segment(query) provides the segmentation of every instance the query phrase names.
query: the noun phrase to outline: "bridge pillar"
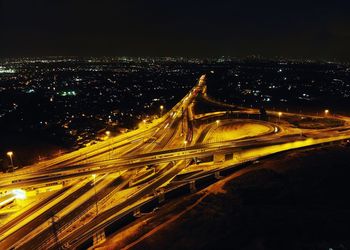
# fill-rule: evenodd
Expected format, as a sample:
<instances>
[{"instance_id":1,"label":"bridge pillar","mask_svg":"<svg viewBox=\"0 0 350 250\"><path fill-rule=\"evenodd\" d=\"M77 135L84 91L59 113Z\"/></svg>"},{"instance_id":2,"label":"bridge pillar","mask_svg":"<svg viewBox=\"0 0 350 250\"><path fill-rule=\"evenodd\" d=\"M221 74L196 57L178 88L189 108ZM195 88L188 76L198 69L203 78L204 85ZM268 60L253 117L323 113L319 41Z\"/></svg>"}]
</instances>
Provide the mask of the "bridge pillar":
<instances>
[{"instance_id":1,"label":"bridge pillar","mask_svg":"<svg viewBox=\"0 0 350 250\"><path fill-rule=\"evenodd\" d=\"M225 162L225 154L221 153L214 153L214 157L213 158L214 164L217 164Z\"/></svg>"},{"instance_id":2,"label":"bridge pillar","mask_svg":"<svg viewBox=\"0 0 350 250\"><path fill-rule=\"evenodd\" d=\"M195 190L197 190L195 185L195 181L194 180L190 182L190 192L193 193L197 191Z\"/></svg>"},{"instance_id":3,"label":"bridge pillar","mask_svg":"<svg viewBox=\"0 0 350 250\"><path fill-rule=\"evenodd\" d=\"M103 230L98 231L96 234L93 235L93 244L94 246L103 242L106 241L105 231Z\"/></svg>"}]
</instances>

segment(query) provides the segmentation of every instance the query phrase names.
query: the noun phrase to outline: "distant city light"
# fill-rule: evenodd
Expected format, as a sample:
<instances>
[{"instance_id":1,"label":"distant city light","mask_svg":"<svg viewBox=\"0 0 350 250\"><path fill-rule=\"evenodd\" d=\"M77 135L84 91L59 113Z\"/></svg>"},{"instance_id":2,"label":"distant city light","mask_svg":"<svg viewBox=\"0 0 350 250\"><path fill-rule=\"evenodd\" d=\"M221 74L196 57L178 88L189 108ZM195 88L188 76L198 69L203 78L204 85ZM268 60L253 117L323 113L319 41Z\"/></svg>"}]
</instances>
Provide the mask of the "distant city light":
<instances>
[{"instance_id":1,"label":"distant city light","mask_svg":"<svg viewBox=\"0 0 350 250\"><path fill-rule=\"evenodd\" d=\"M64 97L67 96L76 96L76 92L74 91L64 91L59 94Z\"/></svg>"},{"instance_id":2,"label":"distant city light","mask_svg":"<svg viewBox=\"0 0 350 250\"><path fill-rule=\"evenodd\" d=\"M8 69L0 66L0 75L1 73L6 74L13 74L17 72L13 69Z\"/></svg>"}]
</instances>

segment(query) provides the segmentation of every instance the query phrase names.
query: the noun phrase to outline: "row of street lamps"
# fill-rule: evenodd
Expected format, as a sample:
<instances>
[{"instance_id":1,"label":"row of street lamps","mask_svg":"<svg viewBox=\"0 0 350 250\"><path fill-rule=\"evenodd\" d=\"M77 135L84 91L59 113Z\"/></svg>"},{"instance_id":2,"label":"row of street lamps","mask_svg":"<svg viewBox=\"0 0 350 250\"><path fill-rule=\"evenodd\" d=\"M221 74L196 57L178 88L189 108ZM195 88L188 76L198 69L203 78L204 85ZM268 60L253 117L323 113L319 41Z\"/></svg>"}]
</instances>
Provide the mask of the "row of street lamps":
<instances>
[{"instance_id":1,"label":"row of street lamps","mask_svg":"<svg viewBox=\"0 0 350 250\"><path fill-rule=\"evenodd\" d=\"M7 155L10 159L11 164L12 168L14 168L13 161L13 155L14 155L13 151L9 151L8 153L7 151ZM329 115L330 112L329 109L325 109L324 112L325 116ZM281 117L283 114L282 112L278 112L278 121L280 121ZM162 104L160 107L161 113L161 117L164 109L164 107ZM106 135L109 139L110 135L110 131L106 131ZM220 122L220 120L216 120L216 122L217 128ZM185 139L184 143L185 147L186 150L187 141ZM145 119L144 122L145 124Z\"/></svg>"},{"instance_id":2,"label":"row of street lamps","mask_svg":"<svg viewBox=\"0 0 350 250\"><path fill-rule=\"evenodd\" d=\"M328 116L330 112L329 109L325 109L324 112L325 116ZM278 112L278 117L280 122L280 119L283 114L282 112Z\"/></svg>"}]
</instances>

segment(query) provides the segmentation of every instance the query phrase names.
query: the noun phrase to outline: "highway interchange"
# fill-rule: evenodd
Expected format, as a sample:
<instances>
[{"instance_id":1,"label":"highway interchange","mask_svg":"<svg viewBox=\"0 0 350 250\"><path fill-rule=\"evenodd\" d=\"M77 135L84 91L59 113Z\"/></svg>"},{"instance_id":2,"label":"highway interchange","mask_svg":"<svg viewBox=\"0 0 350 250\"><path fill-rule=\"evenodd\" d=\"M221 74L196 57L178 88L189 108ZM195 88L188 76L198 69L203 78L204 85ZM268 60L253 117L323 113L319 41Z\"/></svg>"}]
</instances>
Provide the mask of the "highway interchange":
<instances>
[{"instance_id":1,"label":"highway interchange","mask_svg":"<svg viewBox=\"0 0 350 250\"><path fill-rule=\"evenodd\" d=\"M319 129L303 129L287 122L288 117L301 116L297 114L268 111L269 121L258 120L259 111L221 104L232 111L221 111L204 114L196 114L195 105L199 97L206 99L209 103L214 100L206 96L206 76L202 75L195 86L174 107L157 119L149 123L142 123L138 129L58 157L23 168L12 173L1 174L0 183L0 190L3 194L14 189L21 189L32 192L39 188L48 187L60 184L62 188L28 208L21 211L14 217L0 225L0 249L75 249L92 237L97 240L94 244L103 241L104 229L118 221L126 213L155 196L170 184L175 185L175 178L184 173L190 174L187 180L195 179L199 176L284 151L333 143L348 143L350 136L349 117L331 117L343 121L342 126ZM205 169L199 161L209 159L210 167ZM258 133L254 134L254 128L264 128ZM241 125L249 124L251 131ZM312 116L316 119L325 118ZM102 235L99 241L98 235Z\"/></svg>"}]
</instances>

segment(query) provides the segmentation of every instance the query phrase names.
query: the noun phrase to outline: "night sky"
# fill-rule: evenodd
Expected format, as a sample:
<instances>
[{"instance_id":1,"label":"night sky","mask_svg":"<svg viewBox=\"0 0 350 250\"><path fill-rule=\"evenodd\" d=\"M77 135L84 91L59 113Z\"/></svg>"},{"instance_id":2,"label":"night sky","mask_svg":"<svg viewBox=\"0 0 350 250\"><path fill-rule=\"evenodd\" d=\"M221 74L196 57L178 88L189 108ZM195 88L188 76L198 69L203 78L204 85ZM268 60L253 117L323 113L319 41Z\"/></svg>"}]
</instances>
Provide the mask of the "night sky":
<instances>
[{"instance_id":1,"label":"night sky","mask_svg":"<svg viewBox=\"0 0 350 250\"><path fill-rule=\"evenodd\" d=\"M266 57L278 57L324 59L350 61L350 0L310 1L306 0L282 1L247 0L237 1L204 0L200 1L192 0L147 0L116 0L112 1L102 0L89 1L85 0L0 0L1 35L0 40L0 56L34 56L67 55L91 56L96 55L119 56L195 56L199 57L212 56L230 56L245 57L251 55L260 55Z\"/></svg>"}]
</instances>

